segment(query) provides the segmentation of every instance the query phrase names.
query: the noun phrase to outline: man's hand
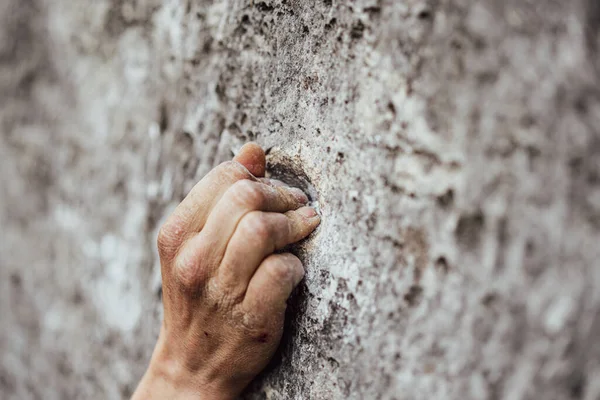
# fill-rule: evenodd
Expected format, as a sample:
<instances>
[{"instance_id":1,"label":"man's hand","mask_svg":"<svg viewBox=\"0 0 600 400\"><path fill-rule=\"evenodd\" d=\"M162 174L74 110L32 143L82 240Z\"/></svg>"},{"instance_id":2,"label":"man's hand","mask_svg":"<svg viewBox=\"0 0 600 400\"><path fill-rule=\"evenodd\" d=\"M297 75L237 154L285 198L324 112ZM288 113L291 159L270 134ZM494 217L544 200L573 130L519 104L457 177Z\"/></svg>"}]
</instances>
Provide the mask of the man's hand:
<instances>
[{"instance_id":1,"label":"man's hand","mask_svg":"<svg viewBox=\"0 0 600 400\"><path fill-rule=\"evenodd\" d=\"M149 368L132 399L233 399L265 367L281 340L287 298L305 274L300 259L289 253L273 254L276 250L307 237L321 221L313 208L303 206L309 201L303 191L265 180L265 154L257 144L247 144L233 160L219 165L197 184L164 224L159 233L158 246L162 266L164 318L158 342Z\"/></svg>"}]
</instances>

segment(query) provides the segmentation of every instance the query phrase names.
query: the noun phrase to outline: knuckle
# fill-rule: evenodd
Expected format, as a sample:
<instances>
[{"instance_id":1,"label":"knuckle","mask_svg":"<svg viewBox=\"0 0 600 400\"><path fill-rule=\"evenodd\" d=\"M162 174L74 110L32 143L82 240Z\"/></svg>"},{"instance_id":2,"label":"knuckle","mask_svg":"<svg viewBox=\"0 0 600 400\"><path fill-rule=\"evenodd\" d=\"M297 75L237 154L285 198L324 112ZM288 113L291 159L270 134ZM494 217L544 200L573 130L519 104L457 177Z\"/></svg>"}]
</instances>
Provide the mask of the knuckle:
<instances>
[{"instance_id":1,"label":"knuckle","mask_svg":"<svg viewBox=\"0 0 600 400\"><path fill-rule=\"evenodd\" d=\"M261 207L265 200L265 195L260 185L247 179L243 179L236 182L231 188L231 194L233 198L238 204L242 204L250 207L254 209Z\"/></svg>"},{"instance_id":2,"label":"knuckle","mask_svg":"<svg viewBox=\"0 0 600 400\"><path fill-rule=\"evenodd\" d=\"M254 238L259 241L265 241L269 239L271 235L271 228L266 219L261 212L252 212L245 215L240 223L240 228L242 231L243 235L249 238Z\"/></svg>"},{"instance_id":3,"label":"knuckle","mask_svg":"<svg viewBox=\"0 0 600 400\"><path fill-rule=\"evenodd\" d=\"M252 176L248 170L244 166L239 163L235 161L228 161L221 163L216 169L216 173L223 174L229 178L234 181L245 179L247 179Z\"/></svg>"},{"instance_id":4,"label":"knuckle","mask_svg":"<svg viewBox=\"0 0 600 400\"><path fill-rule=\"evenodd\" d=\"M202 261L202 257L197 256L196 252L188 251L183 251L176 260L174 264L174 272L180 286L188 291L197 291L201 288L208 277L206 265Z\"/></svg>"},{"instance_id":5,"label":"knuckle","mask_svg":"<svg viewBox=\"0 0 600 400\"><path fill-rule=\"evenodd\" d=\"M184 230L180 223L170 220L163 224L159 230L157 237L157 247L161 257L171 258L176 252L182 241Z\"/></svg>"},{"instance_id":6,"label":"knuckle","mask_svg":"<svg viewBox=\"0 0 600 400\"><path fill-rule=\"evenodd\" d=\"M174 269L177 280L179 284L182 288L190 290L198 287L202 279L199 279L199 275L197 266L193 266L186 263L177 262Z\"/></svg>"}]
</instances>

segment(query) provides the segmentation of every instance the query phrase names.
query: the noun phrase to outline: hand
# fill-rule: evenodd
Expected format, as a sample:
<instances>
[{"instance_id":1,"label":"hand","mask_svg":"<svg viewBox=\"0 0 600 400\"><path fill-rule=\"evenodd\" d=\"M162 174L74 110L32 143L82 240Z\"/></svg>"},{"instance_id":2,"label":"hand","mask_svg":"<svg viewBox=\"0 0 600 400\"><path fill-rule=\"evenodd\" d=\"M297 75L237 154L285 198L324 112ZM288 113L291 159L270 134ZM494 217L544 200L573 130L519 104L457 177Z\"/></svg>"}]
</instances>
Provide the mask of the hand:
<instances>
[{"instance_id":1,"label":"hand","mask_svg":"<svg viewBox=\"0 0 600 400\"><path fill-rule=\"evenodd\" d=\"M233 160L219 165L197 184L160 229L158 247L162 266L164 317L160 335L149 368L132 399L233 399L267 364L281 340L287 298L305 274L300 259L289 253L273 254L276 250L307 237L321 221L313 208L303 206L309 201L303 191L265 180L265 154L257 144L247 144Z\"/></svg>"}]
</instances>

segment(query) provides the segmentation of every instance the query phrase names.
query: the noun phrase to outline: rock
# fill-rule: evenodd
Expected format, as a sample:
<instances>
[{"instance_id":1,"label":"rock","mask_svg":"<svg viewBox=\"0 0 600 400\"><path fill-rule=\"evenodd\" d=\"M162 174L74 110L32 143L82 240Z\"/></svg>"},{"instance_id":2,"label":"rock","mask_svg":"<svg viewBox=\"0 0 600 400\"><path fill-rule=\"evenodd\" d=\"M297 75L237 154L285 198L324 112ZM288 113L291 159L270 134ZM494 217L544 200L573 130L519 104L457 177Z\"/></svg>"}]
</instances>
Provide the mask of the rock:
<instances>
[{"instance_id":1,"label":"rock","mask_svg":"<svg viewBox=\"0 0 600 400\"><path fill-rule=\"evenodd\" d=\"M290 302L286 333L279 354L243 397L247 399L597 399L600 395L600 245L600 63L599 52L600 8L595 0L400 0L311 1L5 0L0 6L0 171L3 181L0 208L2 235L0 254L0 389L3 399L127 399L146 368L159 328L161 309L155 238L159 225L197 180L244 142L254 140L270 150L270 173L302 186L319 206L323 222L314 235L293 249L307 266L307 277Z\"/></svg>"}]
</instances>

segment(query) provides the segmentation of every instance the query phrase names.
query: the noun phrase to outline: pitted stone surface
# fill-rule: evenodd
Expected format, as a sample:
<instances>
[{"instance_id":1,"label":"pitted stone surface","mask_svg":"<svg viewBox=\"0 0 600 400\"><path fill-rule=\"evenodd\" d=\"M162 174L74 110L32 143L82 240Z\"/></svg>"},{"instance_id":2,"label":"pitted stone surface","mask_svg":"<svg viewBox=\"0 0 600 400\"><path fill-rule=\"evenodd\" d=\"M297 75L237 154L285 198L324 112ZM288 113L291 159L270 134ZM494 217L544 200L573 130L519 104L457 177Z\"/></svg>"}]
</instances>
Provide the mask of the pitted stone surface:
<instances>
[{"instance_id":1,"label":"pitted stone surface","mask_svg":"<svg viewBox=\"0 0 600 400\"><path fill-rule=\"evenodd\" d=\"M3 399L128 399L149 360L160 322L160 276L154 241L160 223L200 177L250 139L268 148L271 173L299 182L318 206L324 221L312 237L294 249L304 261L308 275L290 303L287 333L276 359L243 396L248 399L599 399L600 395L600 65L599 55L600 9L595 0L357 0L353 1L243 0L5 0L0 6L0 173L2 177L0 263L0 390Z\"/></svg>"}]
</instances>

